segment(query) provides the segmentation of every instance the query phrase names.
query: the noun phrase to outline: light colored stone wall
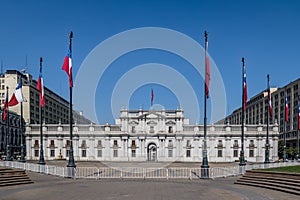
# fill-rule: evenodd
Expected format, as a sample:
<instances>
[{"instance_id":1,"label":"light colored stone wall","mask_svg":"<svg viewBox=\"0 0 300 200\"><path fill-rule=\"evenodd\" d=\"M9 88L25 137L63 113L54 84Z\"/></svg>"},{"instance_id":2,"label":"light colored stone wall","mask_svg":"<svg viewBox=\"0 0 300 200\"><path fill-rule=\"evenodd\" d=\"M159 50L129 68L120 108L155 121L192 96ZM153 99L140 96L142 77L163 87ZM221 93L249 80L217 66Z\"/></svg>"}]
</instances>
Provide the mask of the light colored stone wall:
<instances>
[{"instance_id":1,"label":"light colored stone wall","mask_svg":"<svg viewBox=\"0 0 300 200\"><path fill-rule=\"evenodd\" d=\"M162 116L157 116L154 112L146 114L146 120L138 119L133 119L127 116L125 111L120 119L115 120L120 124L112 125L74 125L73 130L73 137L74 155L75 161L146 161L154 154L150 152L151 145L156 147L156 156L154 155L156 161L167 162L179 161L186 162L202 162L203 140L203 125L190 125L186 123L183 115L165 120ZM233 162L239 159L241 148L241 125L207 125L207 149L209 162ZM45 159L50 160L57 159L60 151L64 159L68 159L66 145L69 138L69 129L68 125L50 125L44 125L44 145ZM265 162L266 125L245 125L244 149L245 155L245 159L249 162ZM34 156L34 149L35 140L39 140L40 136L39 125L27 125L26 130L27 160L38 160L39 156ZM278 160L278 124L270 125L269 131L270 155L270 160L274 161ZM55 140L55 156L50 158L50 141ZM236 139L238 144L237 148L238 155L234 158L234 143ZM136 120L137 124L134 133L130 127L133 126L132 120ZM222 149L222 157L218 156L218 149ZM250 157L250 149L253 149L254 157ZM103 151L101 157L97 156L99 150ZM169 126L174 126L172 132L169 132ZM134 139L136 147L131 146ZM150 126L154 126L154 132L152 132ZM97 146L100 139L101 147ZM82 147L85 140L86 148ZM158 124L162 121L165 123L163 128L163 124ZM187 151L190 151L190 157L188 157ZM135 149L135 156L131 153ZM113 145L115 140L118 146ZM82 153L85 149L86 156ZM176 123L172 125L170 121ZM175 126L180 123L179 127ZM252 147L249 146L253 143Z\"/></svg>"}]
</instances>

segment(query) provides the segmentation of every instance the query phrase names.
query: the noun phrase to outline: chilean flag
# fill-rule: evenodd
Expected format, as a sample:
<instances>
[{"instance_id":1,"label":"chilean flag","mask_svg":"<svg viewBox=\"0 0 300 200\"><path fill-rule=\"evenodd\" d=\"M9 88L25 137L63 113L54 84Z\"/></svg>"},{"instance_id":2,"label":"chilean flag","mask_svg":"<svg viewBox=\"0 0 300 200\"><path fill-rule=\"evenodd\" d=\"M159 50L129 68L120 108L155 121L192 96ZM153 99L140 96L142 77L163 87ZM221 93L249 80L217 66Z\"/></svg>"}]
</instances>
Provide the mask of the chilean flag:
<instances>
[{"instance_id":1,"label":"chilean flag","mask_svg":"<svg viewBox=\"0 0 300 200\"><path fill-rule=\"evenodd\" d=\"M243 109L246 110L247 98L248 100L247 90L246 75L246 73L244 73L243 78L243 91L244 95L243 104Z\"/></svg>"},{"instance_id":2,"label":"chilean flag","mask_svg":"<svg viewBox=\"0 0 300 200\"><path fill-rule=\"evenodd\" d=\"M288 104L288 99L286 96L285 109L285 121L288 122L289 109Z\"/></svg>"},{"instance_id":3,"label":"chilean flag","mask_svg":"<svg viewBox=\"0 0 300 200\"><path fill-rule=\"evenodd\" d=\"M17 104L25 101L25 98L23 97L22 88L22 83L20 82L16 88L16 89L11 98L9 102L8 101L8 106L13 106L17 105Z\"/></svg>"},{"instance_id":4,"label":"chilean flag","mask_svg":"<svg viewBox=\"0 0 300 200\"><path fill-rule=\"evenodd\" d=\"M207 35L208 37L207 33L208 34L205 30L204 36L205 34L205 97L208 98L209 98L209 93L210 77L210 61L208 55L208 40Z\"/></svg>"},{"instance_id":5,"label":"chilean flag","mask_svg":"<svg viewBox=\"0 0 300 200\"><path fill-rule=\"evenodd\" d=\"M268 87L268 95L269 109L270 117L272 117L272 107L271 96L270 87Z\"/></svg>"},{"instance_id":6,"label":"chilean flag","mask_svg":"<svg viewBox=\"0 0 300 200\"><path fill-rule=\"evenodd\" d=\"M44 107L45 105L44 90L43 82L42 71L42 67L40 67L40 73L38 79L37 88L40 94L40 107Z\"/></svg>"},{"instance_id":7,"label":"chilean flag","mask_svg":"<svg viewBox=\"0 0 300 200\"><path fill-rule=\"evenodd\" d=\"M73 86L72 75L72 61L70 49L69 49L68 53L64 60L63 67L62 65L62 70L64 70L67 74L69 76L69 80L70 88L74 87Z\"/></svg>"}]
</instances>

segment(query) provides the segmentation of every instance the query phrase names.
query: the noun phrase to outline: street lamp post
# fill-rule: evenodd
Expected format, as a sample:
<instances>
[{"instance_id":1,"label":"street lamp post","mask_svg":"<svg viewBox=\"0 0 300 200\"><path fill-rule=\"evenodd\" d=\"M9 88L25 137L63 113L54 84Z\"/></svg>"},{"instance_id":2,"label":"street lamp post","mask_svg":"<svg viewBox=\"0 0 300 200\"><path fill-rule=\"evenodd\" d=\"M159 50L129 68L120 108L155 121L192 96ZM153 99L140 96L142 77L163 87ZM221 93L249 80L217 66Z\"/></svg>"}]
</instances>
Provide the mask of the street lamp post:
<instances>
[{"instance_id":1,"label":"street lamp post","mask_svg":"<svg viewBox=\"0 0 300 200\"><path fill-rule=\"evenodd\" d=\"M269 108L267 109L266 110L267 127L266 137L265 152L265 162L263 163L270 163L269 158L269 115L270 109L269 111L271 104L270 106L271 98L270 88L269 81L269 73L267 76L267 82L268 96L268 100Z\"/></svg>"}]
</instances>

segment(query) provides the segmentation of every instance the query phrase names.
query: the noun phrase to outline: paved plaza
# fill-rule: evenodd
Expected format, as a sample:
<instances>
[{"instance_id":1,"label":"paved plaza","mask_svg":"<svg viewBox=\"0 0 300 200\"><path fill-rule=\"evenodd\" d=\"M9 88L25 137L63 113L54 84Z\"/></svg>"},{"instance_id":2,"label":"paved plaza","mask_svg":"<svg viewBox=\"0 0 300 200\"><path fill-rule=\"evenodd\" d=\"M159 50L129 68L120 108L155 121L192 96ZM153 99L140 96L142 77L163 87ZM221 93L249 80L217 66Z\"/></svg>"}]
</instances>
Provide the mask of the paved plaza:
<instances>
[{"instance_id":1,"label":"paved plaza","mask_svg":"<svg viewBox=\"0 0 300 200\"><path fill-rule=\"evenodd\" d=\"M293 200L298 198L297 196L276 191L234 184L234 182L238 177L223 178L212 180L123 180L119 179L113 180L97 180L75 179L64 178L41 174L31 172L27 172L30 177L34 182L34 184L16 186L2 187L0 189L0 200L38 200L47 199L52 200L65 199L80 200L84 199L95 200L127 199L134 200L147 199L151 200L156 199L227 199L233 200L248 199L252 200L278 199Z\"/></svg>"}]
</instances>

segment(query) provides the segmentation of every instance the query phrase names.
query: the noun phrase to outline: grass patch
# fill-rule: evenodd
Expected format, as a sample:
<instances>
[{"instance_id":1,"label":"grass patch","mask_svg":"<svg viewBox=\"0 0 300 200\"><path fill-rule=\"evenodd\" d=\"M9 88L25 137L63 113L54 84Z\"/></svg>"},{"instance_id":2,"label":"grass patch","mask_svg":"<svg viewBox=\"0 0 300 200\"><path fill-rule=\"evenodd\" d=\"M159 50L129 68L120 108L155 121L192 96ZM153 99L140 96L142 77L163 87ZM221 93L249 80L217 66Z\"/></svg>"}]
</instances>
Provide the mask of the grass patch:
<instances>
[{"instance_id":1,"label":"grass patch","mask_svg":"<svg viewBox=\"0 0 300 200\"><path fill-rule=\"evenodd\" d=\"M287 172L296 173L300 173L300 166L290 166L286 167L280 167L276 168L262 169L265 171L282 172Z\"/></svg>"}]
</instances>

